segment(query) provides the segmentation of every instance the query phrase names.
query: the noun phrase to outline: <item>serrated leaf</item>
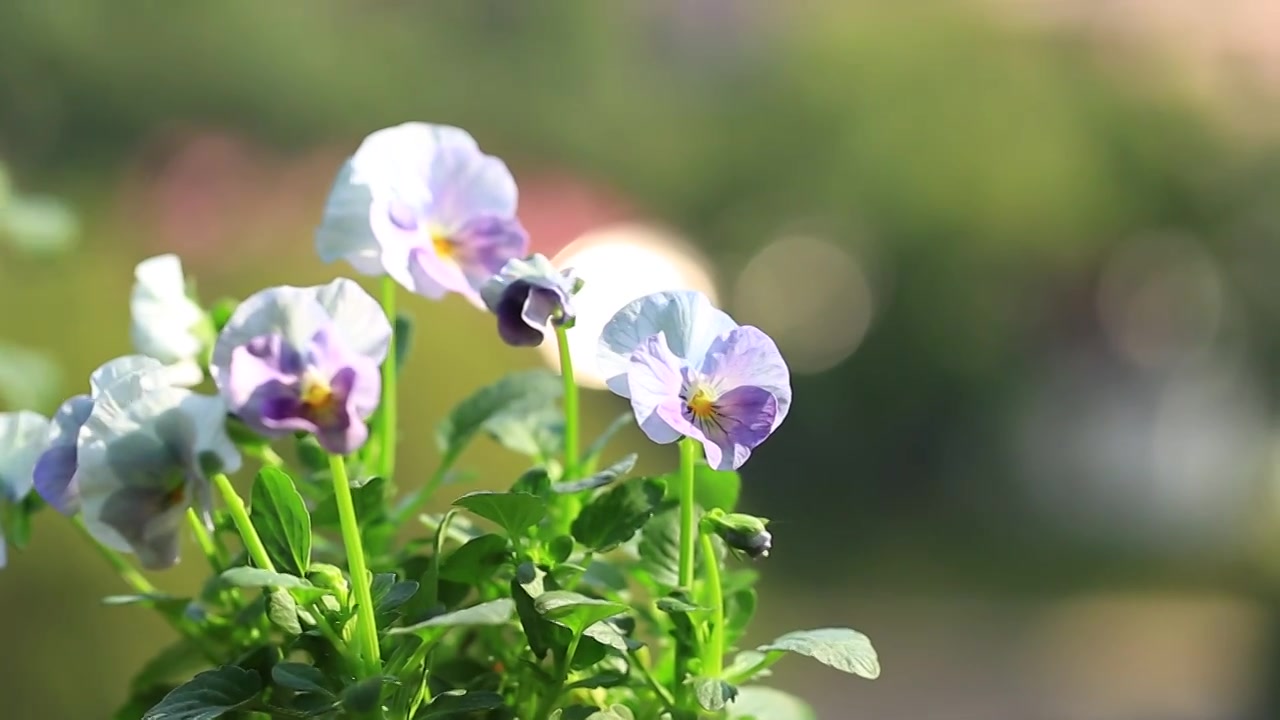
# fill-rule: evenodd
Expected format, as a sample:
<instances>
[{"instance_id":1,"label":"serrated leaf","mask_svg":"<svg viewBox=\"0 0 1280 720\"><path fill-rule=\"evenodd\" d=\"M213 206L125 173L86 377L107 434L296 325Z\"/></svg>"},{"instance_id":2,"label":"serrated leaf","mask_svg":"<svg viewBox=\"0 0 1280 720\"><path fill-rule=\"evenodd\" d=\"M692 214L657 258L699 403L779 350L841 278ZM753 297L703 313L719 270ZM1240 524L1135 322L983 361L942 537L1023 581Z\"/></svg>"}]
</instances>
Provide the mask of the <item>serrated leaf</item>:
<instances>
[{"instance_id":1,"label":"serrated leaf","mask_svg":"<svg viewBox=\"0 0 1280 720\"><path fill-rule=\"evenodd\" d=\"M824 628L788 633L757 649L761 652L791 652L809 657L836 669L868 679L877 679L881 670L876 652L867 636L848 628Z\"/></svg>"},{"instance_id":2,"label":"serrated leaf","mask_svg":"<svg viewBox=\"0 0 1280 720\"><path fill-rule=\"evenodd\" d=\"M639 455L632 453L604 469L586 477L575 481L552 484L552 491L560 494L575 493L594 489L605 486L633 471Z\"/></svg>"},{"instance_id":3,"label":"serrated leaf","mask_svg":"<svg viewBox=\"0 0 1280 720\"><path fill-rule=\"evenodd\" d=\"M546 515L547 505L544 499L534 495L523 493L503 493L483 491L478 491L465 495L457 500L453 504L496 523L505 529L511 537L520 537L525 535L529 529L538 524Z\"/></svg>"},{"instance_id":4,"label":"serrated leaf","mask_svg":"<svg viewBox=\"0 0 1280 720\"><path fill-rule=\"evenodd\" d=\"M415 716L416 720L429 720L444 718L497 709L505 706L503 697L497 693L485 691L469 691L455 690L441 693L433 699L434 700Z\"/></svg>"},{"instance_id":5,"label":"serrated leaf","mask_svg":"<svg viewBox=\"0 0 1280 720\"><path fill-rule=\"evenodd\" d=\"M441 615L413 625L389 630L388 634L393 635L413 633L432 628L444 628L470 626L484 626L501 625L510 621L515 608L512 600L508 598L502 598Z\"/></svg>"},{"instance_id":6,"label":"serrated leaf","mask_svg":"<svg viewBox=\"0 0 1280 720\"><path fill-rule=\"evenodd\" d=\"M738 696L738 690L733 685L719 678L695 678L692 682L696 698L700 706L708 711L715 712L722 710Z\"/></svg>"},{"instance_id":7,"label":"serrated leaf","mask_svg":"<svg viewBox=\"0 0 1280 720\"><path fill-rule=\"evenodd\" d=\"M739 689L738 697L728 708L730 720L817 720L816 714L807 703L785 692L764 686L747 686Z\"/></svg>"},{"instance_id":8,"label":"serrated leaf","mask_svg":"<svg viewBox=\"0 0 1280 720\"><path fill-rule=\"evenodd\" d=\"M525 407L539 399L549 404L559 398L564 391L559 378L544 370L533 370L511 374L495 383L480 390L462 401L439 426L436 433L437 445L441 453L441 468L446 470L452 466L475 434L482 429L486 421L514 406Z\"/></svg>"},{"instance_id":9,"label":"serrated leaf","mask_svg":"<svg viewBox=\"0 0 1280 720\"><path fill-rule=\"evenodd\" d=\"M278 468L266 467L259 471L252 488L250 511L251 522L262 540L268 555L276 567L291 574L303 576L309 568L312 539L311 520L304 502L289 475Z\"/></svg>"},{"instance_id":10,"label":"serrated leaf","mask_svg":"<svg viewBox=\"0 0 1280 720\"><path fill-rule=\"evenodd\" d=\"M663 499L665 487L660 480L635 480L613 487L587 504L572 524L571 531L577 541L598 551L607 551L630 539L648 522Z\"/></svg>"},{"instance_id":11,"label":"serrated leaf","mask_svg":"<svg viewBox=\"0 0 1280 720\"><path fill-rule=\"evenodd\" d=\"M625 613L629 610L628 606L613 602L588 597L575 592L558 590L545 592L534 599L534 606L538 613L550 620L570 629L576 634L580 634L589 626L610 617Z\"/></svg>"},{"instance_id":12,"label":"serrated leaf","mask_svg":"<svg viewBox=\"0 0 1280 720\"><path fill-rule=\"evenodd\" d=\"M323 672L318 668L303 663L289 662L276 664L272 669L271 676L274 683L281 687L304 693L314 693L331 698L335 696L325 686L325 678Z\"/></svg>"},{"instance_id":13,"label":"serrated leaf","mask_svg":"<svg viewBox=\"0 0 1280 720\"><path fill-rule=\"evenodd\" d=\"M261 680L256 672L239 667L229 665L198 674L188 682L174 689L144 715L142 720L212 720L251 703L262 690Z\"/></svg>"},{"instance_id":14,"label":"serrated leaf","mask_svg":"<svg viewBox=\"0 0 1280 720\"><path fill-rule=\"evenodd\" d=\"M628 641L625 635L611 621L603 620L590 625L582 631L582 635L623 653L628 651Z\"/></svg>"},{"instance_id":15,"label":"serrated leaf","mask_svg":"<svg viewBox=\"0 0 1280 720\"><path fill-rule=\"evenodd\" d=\"M445 558L440 567L440 577L447 580L472 585L477 585L491 578L498 568L511 559L510 542L506 537L495 534L485 534L468 541Z\"/></svg>"}]
</instances>

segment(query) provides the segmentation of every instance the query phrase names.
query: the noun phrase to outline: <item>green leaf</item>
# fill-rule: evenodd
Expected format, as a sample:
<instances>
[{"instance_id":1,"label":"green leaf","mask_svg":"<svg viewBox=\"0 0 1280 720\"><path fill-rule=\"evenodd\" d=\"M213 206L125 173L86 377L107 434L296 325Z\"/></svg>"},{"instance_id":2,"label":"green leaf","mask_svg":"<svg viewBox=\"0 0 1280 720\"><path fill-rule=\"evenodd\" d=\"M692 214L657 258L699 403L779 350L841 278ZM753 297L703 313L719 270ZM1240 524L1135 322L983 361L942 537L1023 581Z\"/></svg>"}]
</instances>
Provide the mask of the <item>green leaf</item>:
<instances>
[{"instance_id":1,"label":"green leaf","mask_svg":"<svg viewBox=\"0 0 1280 720\"><path fill-rule=\"evenodd\" d=\"M665 487L661 480L635 480L617 486L592 500L572 523L571 531L579 542L598 551L607 551L628 540L648 522L661 502L665 493Z\"/></svg>"},{"instance_id":2,"label":"green leaf","mask_svg":"<svg viewBox=\"0 0 1280 720\"><path fill-rule=\"evenodd\" d=\"M327 590L315 586L306 580L295 576L244 566L225 570L220 576L221 581L234 587L257 588L275 588L289 590L295 597L305 600L311 600L331 593Z\"/></svg>"},{"instance_id":3,"label":"green leaf","mask_svg":"<svg viewBox=\"0 0 1280 720\"><path fill-rule=\"evenodd\" d=\"M386 480L376 476L360 487L351 489L358 522L362 528L370 526L385 517ZM340 523L335 498L330 494L317 504L311 516L312 523L318 527L339 527Z\"/></svg>"},{"instance_id":4,"label":"green leaf","mask_svg":"<svg viewBox=\"0 0 1280 720\"><path fill-rule=\"evenodd\" d=\"M559 409L542 398L533 398L527 402L517 403L488 419L482 426L486 434L507 449L525 456L539 460L554 457L563 444L564 418Z\"/></svg>"},{"instance_id":5,"label":"green leaf","mask_svg":"<svg viewBox=\"0 0 1280 720\"><path fill-rule=\"evenodd\" d=\"M251 703L263 689L259 675L255 672L234 666L223 666L215 669L198 674L188 682L174 689L163 700L144 715L142 720L212 720Z\"/></svg>"},{"instance_id":6,"label":"green leaf","mask_svg":"<svg viewBox=\"0 0 1280 720\"><path fill-rule=\"evenodd\" d=\"M454 690L441 693L416 716L416 720L425 720L451 717L484 711L495 710L505 706L503 697L495 692Z\"/></svg>"},{"instance_id":7,"label":"green leaf","mask_svg":"<svg viewBox=\"0 0 1280 720\"><path fill-rule=\"evenodd\" d=\"M624 613L629 609L626 605L589 597L570 591L548 591L534 599L534 606L538 613L550 620L570 629L576 634L581 634L587 627L605 619Z\"/></svg>"},{"instance_id":8,"label":"green leaf","mask_svg":"<svg viewBox=\"0 0 1280 720\"><path fill-rule=\"evenodd\" d=\"M617 671L606 671L565 685L564 691L569 692L576 689L589 689L618 687L627 683L629 679L628 673Z\"/></svg>"},{"instance_id":9,"label":"green leaf","mask_svg":"<svg viewBox=\"0 0 1280 720\"><path fill-rule=\"evenodd\" d=\"M513 484L509 491L515 493L527 493L546 498L551 494L551 482L547 470L542 467L535 467L523 473Z\"/></svg>"},{"instance_id":10,"label":"green leaf","mask_svg":"<svg viewBox=\"0 0 1280 720\"><path fill-rule=\"evenodd\" d=\"M551 489L557 493L575 493L602 487L627 474L633 469L638 459L638 454L632 453L610 466L585 478L570 482L564 482L553 485Z\"/></svg>"},{"instance_id":11,"label":"green leaf","mask_svg":"<svg viewBox=\"0 0 1280 720\"><path fill-rule=\"evenodd\" d=\"M635 716L630 709L623 705L615 704L609 708L600 710L587 716L585 720L635 720Z\"/></svg>"},{"instance_id":12,"label":"green leaf","mask_svg":"<svg viewBox=\"0 0 1280 720\"><path fill-rule=\"evenodd\" d=\"M746 588L732 593L727 596L725 602L725 640L727 644L732 644L742 637L755 613L757 605L757 592L751 588Z\"/></svg>"},{"instance_id":13,"label":"green leaf","mask_svg":"<svg viewBox=\"0 0 1280 720\"><path fill-rule=\"evenodd\" d=\"M729 706L729 720L817 720L816 714L807 703L785 692L764 686L749 686L740 688L736 701Z\"/></svg>"},{"instance_id":14,"label":"green leaf","mask_svg":"<svg viewBox=\"0 0 1280 720\"><path fill-rule=\"evenodd\" d=\"M302 663L286 662L277 664L272 668L271 675L273 682L278 686L299 692L318 694L333 698L333 693L325 687L325 678L323 672L318 668Z\"/></svg>"},{"instance_id":15,"label":"green leaf","mask_svg":"<svg viewBox=\"0 0 1280 720\"><path fill-rule=\"evenodd\" d=\"M661 611L668 614L681 613L686 614L701 611L708 610L690 603L678 596L673 595L668 597L660 598L656 603L656 607Z\"/></svg>"},{"instance_id":16,"label":"green leaf","mask_svg":"<svg viewBox=\"0 0 1280 720\"><path fill-rule=\"evenodd\" d=\"M357 715L371 712L378 707L384 685L388 684L392 678L378 676L365 679L344 689L341 696L342 707L349 712Z\"/></svg>"},{"instance_id":17,"label":"green leaf","mask_svg":"<svg viewBox=\"0 0 1280 720\"><path fill-rule=\"evenodd\" d=\"M552 539L548 544L547 548L551 558L554 563L558 564L566 562L572 554L576 543L570 535L561 535Z\"/></svg>"},{"instance_id":18,"label":"green leaf","mask_svg":"<svg viewBox=\"0 0 1280 720\"><path fill-rule=\"evenodd\" d=\"M380 615L393 612L409 601L418 591L420 587L419 583L415 581L397 581L382 594L374 598L376 612Z\"/></svg>"},{"instance_id":19,"label":"green leaf","mask_svg":"<svg viewBox=\"0 0 1280 720\"><path fill-rule=\"evenodd\" d=\"M299 576L305 575L309 567L312 541L311 520L303 500L290 476L279 468L267 467L259 471L254 483L251 494L250 518L264 545L270 558L277 568Z\"/></svg>"},{"instance_id":20,"label":"green leaf","mask_svg":"<svg viewBox=\"0 0 1280 720\"><path fill-rule=\"evenodd\" d=\"M510 621L515 610L513 601L508 598L502 598L441 615L413 625L389 630L388 635L410 634L429 629L471 626L492 626L505 624Z\"/></svg>"},{"instance_id":21,"label":"green leaf","mask_svg":"<svg viewBox=\"0 0 1280 720\"><path fill-rule=\"evenodd\" d=\"M848 628L824 628L813 630L790 632L757 649L761 652L791 652L809 657L836 669L868 679L876 679L881 672L877 655L869 639L863 634Z\"/></svg>"},{"instance_id":22,"label":"green leaf","mask_svg":"<svg viewBox=\"0 0 1280 720\"><path fill-rule=\"evenodd\" d=\"M727 678L734 682L745 682L754 678L767 677L773 673L765 667L761 667L761 663L765 662L767 658L766 654L751 650L746 650L736 654L730 664L724 668L723 677Z\"/></svg>"},{"instance_id":23,"label":"green leaf","mask_svg":"<svg viewBox=\"0 0 1280 720\"><path fill-rule=\"evenodd\" d=\"M661 588L673 588L678 585L679 547L679 518L677 510L669 510L657 514L644 525L637 549L641 561L640 565L652 580Z\"/></svg>"},{"instance_id":24,"label":"green leaf","mask_svg":"<svg viewBox=\"0 0 1280 720\"><path fill-rule=\"evenodd\" d=\"M724 709L728 703L732 702L738 696L738 690L731 684L719 678L695 678L692 682L697 700L700 706L708 711L717 712Z\"/></svg>"},{"instance_id":25,"label":"green leaf","mask_svg":"<svg viewBox=\"0 0 1280 720\"><path fill-rule=\"evenodd\" d=\"M582 631L582 635L623 653L628 651L628 641L625 635L610 620L602 620L588 626Z\"/></svg>"},{"instance_id":26,"label":"green leaf","mask_svg":"<svg viewBox=\"0 0 1280 720\"><path fill-rule=\"evenodd\" d=\"M302 629L298 615L298 607L296 601L289 592L282 590L273 590L268 595L267 615L271 622L285 632L294 636L301 635Z\"/></svg>"},{"instance_id":27,"label":"green leaf","mask_svg":"<svg viewBox=\"0 0 1280 720\"><path fill-rule=\"evenodd\" d=\"M511 374L496 383L484 388L462 401L440 425L437 430L437 445L441 453L441 468L446 470L451 467L476 433L480 431L488 420L515 406L526 407L537 399L549 404L562 396L563 389L559 378L544 370L530 370Z\"/></svg>"},{"instance_id":28,"label":"green leaf","mask_svg":"<svg viewBox=\"0 0 1280 720\"><path fill-rule=\"evenodd\" d=\"M701 462L695 466L695 490L694 495L696 503L704 509L718 508L731 513L738 503L741 487L741 480L737 471L718 471Z\"/></svg>"},{"instance_id":29,"label":"green leaf","mask_svg":"<svg viewBox=\"0 0 1280 720\"><path fill-rule=\"evenodd\" d=\"M142 605L148 607L153 608L167 616L179 616L184 612L190 603L190 599L171 596L166 594L137 594L133 595L116 595L104 597L101 601L103 605L112 606Z\"/></svg>"},{"instance_id":30,"label":"green leaf","mask_svg":"<svg viewBox=\"0 0 1280 720\"><path fill-rule=\"evenodd\" d=\"M546 516L547 505L545 500L534 495L523 493L503 493L483 491L478 491L465 495L457 500L453 504L494 522L506 529L509 535L514 538L524 536L528 530L538 524Z\"/></svg>"},{"instance_id":31,"label":"green leaf","mask_svg":"<svg viewBox=\"0 0 1280 720\"><path fill-rule=\"evenodd\" d=\"M556 644L556 633L560 628L542 616L535 607L536 598L544 594L545 572L528 562L518 566L516 576L509 584L516 611L532 652L537 659L542 660Z\"/></svg>"},{"instance_id":32,"label":"green leaf","mask_svg":"<svg viewBox=\"0 0 1280 720\"><path fill-rule=\"evenodd\" d=\"M193 670L207 666L208 662L198 645L184 638L166 647L145 664L130 682L131 693L137 694L166 681L181 677L188 678ZM157 698L146 707L149 707L161 698Z\"/></svg>"},{"instance_id":33,"label":"green leaf","mask_svg":"<svg viewBox=\"0 0 1280 720\"><path fill-rule=\"evenodd\" d=\"M500 567L511 559L510 541L506 537L495 534L485 534L468 541L448 556L440 565L440 577L450 581L472 585L477 585L488 580Z\"/></svg>"},{"instance_id":34,"label":"green leaf","mask_svg":"<svg viewBox=\"0 0 1280 720\"><path fill-rule=\"evenodd\" d=\"M585 469L594 467L607 444L620 430L635 422L634 411L628 410L617 416L583 453L582 465Z\"/></svg>"}]
</instances>

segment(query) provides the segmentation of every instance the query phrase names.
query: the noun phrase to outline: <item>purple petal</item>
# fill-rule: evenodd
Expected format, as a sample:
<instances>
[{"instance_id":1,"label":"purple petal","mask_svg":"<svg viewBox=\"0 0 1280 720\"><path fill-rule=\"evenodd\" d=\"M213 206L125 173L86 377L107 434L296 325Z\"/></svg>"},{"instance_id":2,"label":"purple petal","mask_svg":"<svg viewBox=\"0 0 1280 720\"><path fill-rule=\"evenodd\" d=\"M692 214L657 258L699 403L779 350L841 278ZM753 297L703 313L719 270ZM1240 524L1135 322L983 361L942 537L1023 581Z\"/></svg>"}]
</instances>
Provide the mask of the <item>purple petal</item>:
<instances>
[{"instance_id":1,"label":"purple petal","mask_svg":"<svg viewBox=\"0 0 1280 720\"><path fill-rule=\"evenodd\" d=\"M737 469L747 460L752 449L765 440L772 432L777 409L776 399L769 391L755 387L739 387L725 393L714 401L712 418L692 421L700 432L692 435L702 441L708 463L717 470Z\"/></svg>"},{"instance_id":2,"label":"purple petal","mask_svg":"<svg viewBox=\"0 0 1280 720\"><path fill-rule=\"evenodd\" d=\"M428 182L432 207L432 220L451 232L455 231L470 220L479 216L513 217L516 212L518 193L515 181L504 162L495 157L486 155L477 148L456 145L438 148L432 159Z\"/></svg>"},{"instance_id":3,"label":"purple petal","mask_svg":"<svg viewBox=\"0 0 1280 720\"><path fill-rule=\"evenodd\" d=\"M408 252L407 259L409 283L404 286L411 291L429 299L440 299L450 292L461 294L473 302L479 302L479 296L459 263L452 258L444 257L435 252L434 244L430 247L415 247Z\"/></svg>"},{"instance_id":4,"label":"purple petal","mask_svg":"<svg viewBox=\"0 0 1280 720\"><path fill-rule=\"evenodd\" d=\"M698 431L682 415L683 404L680 394L684 381L682 373L682 361L670 351L664 333L659 333L642 342L631 355L626 376L632 389L631 404L640 427L651 440L660 444L673 442L683 435L690 435Z\"/></svg>"},{"instance_id":5,"label":"purple petal","mask_svg":"<svg viewBox=\"0 0 1280 720\"><path fill-rule=\"evenodd\" d=\"M478 291L491 277L499 272L510 260L525 257L528 246L528 235L516 218L493 215L482 215L469 218L459 227L451 233L450 238L454 245L455 259L473 290Z\"/></svg>"},{"instance_id":6,"label":"purple petal","mask_svg":"<svg viewBox=\"0 0 1280 720\"><path fill-rule=\"evenodd\" d=\"M69 399L61 405L52 418L48 440L49 446L36 463L33 473L35 489L46 502L63 514L69 516L76 514L79 509L79 491L75 476L77 465L77 443L80 430L88 419L93 409L93 400L88 395L78 395Z\"/></svg>"},{"instance_id":7,"label":"purple petal","mask_svg":"<svg viewBox=\"0 0 1280 720\"><path fill-rule=\"evenodd\" d=\"M498 331L503 341L510 345L520 347L532 347L540 345L544 338L542 330L528 322L525 317L525 311L532 299L533 289L528 282L518 281L507 287L493 311L497 319Z\"/></svg>"},{"instance_id":8,"label":"purple petal","mask_svg":"<svg viewBox=\"0 0 1280 720\"><path fill-rule=\"evenodd\" d=\"M762 331L752 326L740 326L722 335L712 342L700 369L705 377L717 387L726 391L743 386L760 388L773 395L777 406L771 429L776 429L788 413L792 396L789 370L774 341Z\"/></svg>"}]
</instances>

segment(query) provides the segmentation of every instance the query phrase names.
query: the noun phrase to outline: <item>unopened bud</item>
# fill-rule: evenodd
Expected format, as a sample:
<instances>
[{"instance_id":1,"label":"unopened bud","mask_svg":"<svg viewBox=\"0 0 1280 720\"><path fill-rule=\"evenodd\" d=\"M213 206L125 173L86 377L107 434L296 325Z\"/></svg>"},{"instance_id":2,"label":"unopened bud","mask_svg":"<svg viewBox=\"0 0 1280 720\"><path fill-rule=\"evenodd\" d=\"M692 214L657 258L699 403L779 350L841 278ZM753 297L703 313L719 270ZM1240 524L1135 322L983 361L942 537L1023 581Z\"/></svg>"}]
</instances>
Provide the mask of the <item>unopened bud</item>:
<instances>
[{"instance_id":1,"label":"unopened bud","mask_svg":"<svg viewBox=\"0 0 1280 720\"><path fill-rule=\"evenodd\" d=\"M335 566L321 563L317 563L310 566L307 577L315 586L333 591L341 603L345 604L348 596L349 585L342 571Z\"/></svg>"},{"instance_id":2,"label":"unopened bud","mask_svg":"<svg viewBox=\"0 0 1280 720\"><path fill-rule=\"evenodd\" d=\"M772 544L772 537L766 528L769 521L763 518L739 513L726 514L713 511L704 517L704 523L710 526L724 541L732 549L743 553L753 559L768 557Z\"/></svg>"}]
</instances>

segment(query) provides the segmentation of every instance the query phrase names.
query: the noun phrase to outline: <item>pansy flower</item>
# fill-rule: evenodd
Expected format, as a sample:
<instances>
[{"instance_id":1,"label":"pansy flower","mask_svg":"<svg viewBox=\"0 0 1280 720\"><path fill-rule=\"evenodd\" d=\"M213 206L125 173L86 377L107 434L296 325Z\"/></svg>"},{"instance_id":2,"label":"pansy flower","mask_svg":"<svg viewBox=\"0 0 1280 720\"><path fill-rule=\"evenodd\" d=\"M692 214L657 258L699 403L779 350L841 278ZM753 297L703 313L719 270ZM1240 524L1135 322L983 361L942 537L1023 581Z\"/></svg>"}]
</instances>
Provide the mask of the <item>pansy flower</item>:
<instances>
[{"instance_id":1,"label":"pansy flower","mask_svg":"<svg viewBox=\"0 0 1280 720\"><path fill-rule=\"evenodd\" d=\"M176 255L166 254L147 259L137 265L130 301L132 342L136 350L174 368L174 379L181 385L192 386L202 382L203 372L199 359L204 346L200 331L206 317L199 305L188 296L181 260Z\"/></svg>"},{"instance_id":2,"label":"pansy flower","mask_svg":"<svg viewBox=\"0 0 1280 720\"><path fill-rule=\"evenodd\" d=\"M481 294L486 306L496 315L499 334L506 343L515 346L538 346L543 341L549 322L561 326L572 323L575 318L572 300L580 281L568 270L561 272L543 255L537 253L526 259L512 259L482 287Z\"/></svg>"},{"instance_id":3,"label":"pansy flower","mask_svg":"<svg viewBox=\"0 0 1280 720\"><path fill-rule=\"evenodd\" d=\"M183 388L157 383L155 374L137 372L123 376L101 389L92 401L92 408L78 434L75 475L82 517L87 529L100 543L118 551L135 553L144 568L159 569L170 567L178 561L179 533L187 507L195 507L211 527L212 498L208 474L215 472L235 472L242 458L225 430L226 406L220 397L200 395Z\"/></svg>"},{"instance_id":4,"label":"pansy flower","mask_svg":"<svg viewBox=\"0 0 1280 720\"><path fill-rule=\"evenodd\" d=\"M246 299L231 316L214 346L211 372L231 411L256 431L271 437L299 431L315 434L321 445L334 454L349 454L363 445L369 435L366 421L377 408L381 390L380 364L386 360L392 329L379 304L352 280L338 279L328 285L308 288L278 287L262 291Z\"/></svg>"},{"instance_id":5,"label":"pansy flower","mask_svg":"<svg viewBox=\"0 0 1280 720\"><path fill-rule=\"evenodd\" d=\"M32 470L44 446L50 421L38 413L27 411L0 413L0 502L11 503L21 502L32 489ZM7 559L5 536L0 531L0 568L5 566Z\"/></svg>"},{"instance_id":6,"label":"pansy flower","mask_svg":"<svg viewBox=\"0 0 1280 720\"><path fill-rule=\"evenodd\" d=\"M708 463L717 469L737 469L781 423L789 410L791 395L789 371L774 342L758 328L738 325L725 313L715 308L707 297L691 290L648 295L623 307L604 327L597 353L598 366L612 391L630 399L637 420L645 434L656 443L670 443L685 435L702 443Z\"/></svg>"},{"instance_id":7,"label":"pansy flower","mask_svg":"<svg viewBox=\"0 0 1280 720\"><path fill-rule=\"evenodd\" d=\"M346 260L360 273L389 276L413 292L435 300L453 291L482 307L479 288L511 259L522 257L527 253L528 236L516 217L517 188L509 169L500 159L483 153L470 133L455 127L412 122L378 131L367 137L341 170L331 190L316 238L318 254L327 262Z\"/></svg>"},{"instance_id":8,"label":"pansy flower","mask_svg":"<svg viewBox=\"0 0 1280 720\"><path fill-rule=\"evenodd\" d=\"M186 370L180 366L165 366L158 359L141 355L132 355L114 359L99 367L90 375L90 393L74 396L63 403L53 415L46 440L46 447L36 463L33 474L35 489L48 504L67 516L77 514L80 506L78 484L75 477L77 465L77 448L80 431L92 412L94 400L104 391L124 379L136 375L141 377L140 381L151 387L180 386L187 384Z\"/></svg>"}]
</instances>

